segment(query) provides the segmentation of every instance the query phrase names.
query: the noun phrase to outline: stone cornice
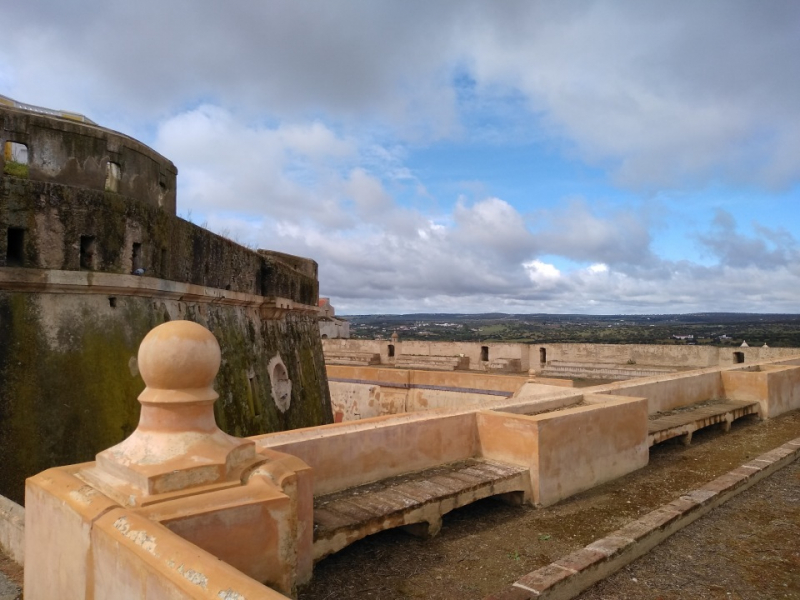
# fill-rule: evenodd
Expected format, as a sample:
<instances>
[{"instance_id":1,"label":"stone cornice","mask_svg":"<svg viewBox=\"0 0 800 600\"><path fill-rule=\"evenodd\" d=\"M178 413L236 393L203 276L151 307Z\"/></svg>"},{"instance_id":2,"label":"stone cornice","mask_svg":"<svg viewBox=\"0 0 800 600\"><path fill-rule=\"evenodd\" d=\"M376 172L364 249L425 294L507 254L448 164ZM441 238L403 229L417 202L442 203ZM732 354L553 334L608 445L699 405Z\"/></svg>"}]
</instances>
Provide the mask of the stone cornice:
<instances>
[{"instance_id":1,"label":"stone cornice","mask_svg":"<svg viewBox=\"0 0 800 600\"><path fill-rule=\"evenodd\" d=\"M290 299L278 297L268 297L149 277L91 271L46 270L4 267L0 267L0 291L63 294L95 294L113 296L130 296L167 299L186 302L217 304L235 306L251 307L259 310L263 319L278 319L289 313L317 315L317 307L298 303Z\"/></svg>"}]
</instances>

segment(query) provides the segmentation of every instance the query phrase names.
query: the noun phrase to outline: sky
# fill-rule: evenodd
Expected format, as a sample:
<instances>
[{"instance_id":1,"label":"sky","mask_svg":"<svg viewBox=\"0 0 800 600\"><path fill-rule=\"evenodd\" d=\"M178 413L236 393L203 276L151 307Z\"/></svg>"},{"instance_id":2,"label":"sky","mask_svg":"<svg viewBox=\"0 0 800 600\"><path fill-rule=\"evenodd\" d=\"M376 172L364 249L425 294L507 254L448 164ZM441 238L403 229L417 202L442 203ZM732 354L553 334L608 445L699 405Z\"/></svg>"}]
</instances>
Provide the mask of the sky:
<instances>
[{"instance_id":1,"label":"sky","mask_svg":"<svg viewBox=\"0 0 800 600\"><path fill-rule=\"evenodd\" d=\"M631 314L709 312L800 312L800 3L793 0L562 1L386 0L227 2L204 0L71 1L30 0L3 3L4 38L0 50L0 93L22 102L81 113L98 123L137 138L172 160L178 168L178 214L242 244L310 257L319 263L320 292L343 314L430 312L467 312Z\"/></svg>"}]
</instances>

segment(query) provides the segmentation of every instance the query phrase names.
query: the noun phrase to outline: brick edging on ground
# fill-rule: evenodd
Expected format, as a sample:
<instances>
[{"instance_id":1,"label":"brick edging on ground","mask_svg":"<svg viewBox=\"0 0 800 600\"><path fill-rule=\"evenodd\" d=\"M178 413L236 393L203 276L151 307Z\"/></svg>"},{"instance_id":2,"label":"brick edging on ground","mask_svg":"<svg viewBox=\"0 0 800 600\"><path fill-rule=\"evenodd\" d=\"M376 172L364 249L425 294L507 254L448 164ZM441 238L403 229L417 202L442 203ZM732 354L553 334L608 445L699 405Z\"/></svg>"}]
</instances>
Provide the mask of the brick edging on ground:
<instances>
[{"instance_id":1,"label":"brick edging on ground","mask_svg":"<svg viewBox=\"0 0 800 600\"><path fill-rule=\"evenodd\" d=\"M800 457L800 438L796 438L774 449L659 508L579 550L568 555L546 566L526 574L509 587L485 597L484 600L570 600L595 583L607 577L640 557L667 538L749 487Z\"/></svg>"}]
</instances>

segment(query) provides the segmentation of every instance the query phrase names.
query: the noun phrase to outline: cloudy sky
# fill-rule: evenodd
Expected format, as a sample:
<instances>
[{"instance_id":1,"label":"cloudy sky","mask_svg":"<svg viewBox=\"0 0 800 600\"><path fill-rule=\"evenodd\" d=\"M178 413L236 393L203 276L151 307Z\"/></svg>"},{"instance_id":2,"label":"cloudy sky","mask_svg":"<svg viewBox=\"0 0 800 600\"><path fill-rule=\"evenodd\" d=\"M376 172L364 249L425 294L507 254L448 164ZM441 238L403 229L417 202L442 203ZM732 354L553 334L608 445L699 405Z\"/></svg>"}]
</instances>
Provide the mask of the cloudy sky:
<instances>
[{"instance_id":1,"label":"cloudy sky","mask_svg":"<svg viewBox=\"0 0 800 600\"><path fill-rule=\"evenodd\" d=\"M321 290L341 313L448 312L659 313L709 311L800 312L800 3L792 0L631 2L551 1L390 0L221 2L179 0L95 1L4 2L0 70L0 93L27 103L80 112L99 123L141 139L172 160L179 169L178 213L245 244L312 257L319 263Z\"/></svg>"}]
</instances>

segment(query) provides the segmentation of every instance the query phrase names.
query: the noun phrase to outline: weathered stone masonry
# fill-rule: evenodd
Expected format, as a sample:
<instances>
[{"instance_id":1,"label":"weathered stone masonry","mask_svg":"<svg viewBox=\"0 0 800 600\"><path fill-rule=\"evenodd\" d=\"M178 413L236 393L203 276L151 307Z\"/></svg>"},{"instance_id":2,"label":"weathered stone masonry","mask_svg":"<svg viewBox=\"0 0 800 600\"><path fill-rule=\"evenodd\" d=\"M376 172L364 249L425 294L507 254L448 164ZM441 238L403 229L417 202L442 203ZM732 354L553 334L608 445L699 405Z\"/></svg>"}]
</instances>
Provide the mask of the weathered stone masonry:
<instances>
[{"instance_id":1,"label":"weathered stone masonry","mask_svg":"<svg viewBox=\"0 0 800 600\"><path fill-rule=\"evenodd\" d=\"M99 451L124 439L137 425L139 409L136 397L144 386L135 359L139 342L152 327L167 320L186 319L202 323L216 335L222 348L222 363L216 385L221 397L215 408L218 423L227 433L243 436L332 422L330 400L316 318L318 291L316 262L267 250L252 251L175 216L175 165L132 138L92 125L0 106L0 172L0 475L0 494L21 502L25 477L52 466L92 460ZM288 409L281 411L273 400L268 364L279 355L292 385ZM27 164L9 164L6 142L24 145Z\"/></svg>"}]
</instances>

